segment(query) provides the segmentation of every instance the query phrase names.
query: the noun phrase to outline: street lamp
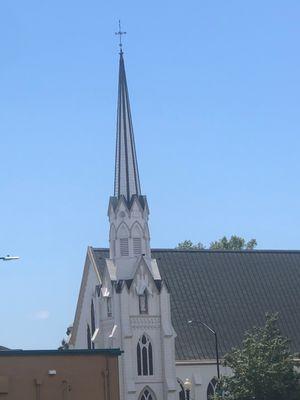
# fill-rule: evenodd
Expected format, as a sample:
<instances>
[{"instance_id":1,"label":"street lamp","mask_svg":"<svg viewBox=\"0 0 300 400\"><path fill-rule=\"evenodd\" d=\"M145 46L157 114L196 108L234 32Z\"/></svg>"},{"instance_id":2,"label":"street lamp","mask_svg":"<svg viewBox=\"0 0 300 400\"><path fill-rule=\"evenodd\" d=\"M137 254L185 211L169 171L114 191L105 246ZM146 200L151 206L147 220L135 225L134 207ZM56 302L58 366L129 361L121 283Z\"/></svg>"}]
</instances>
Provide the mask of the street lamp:
<instances>
[{"instance_id":1,"label":"street lamp","mask_svg":"<svg viewBox=\"0 0 300 400\"><path fill-rule=\"evenodd\" d=\"M188 378L186 378L183 384L185 390L186 396L185 395L186 400L190 400L190 394L192 387L192 383L190 379Z\"/></svg>"},{"instance_id":2,"label":"street lamp","mask_svg":"<svg viewBox=\"0 0 300 400\"><path fill-rule=\"evenodd\" d=\"M0 257L0 260L7 261L16 260L20 258L19 256L12 256L8 255L6 256Z\"/></svg>"},{"instance_id":3,"label":"street lamp","mask_svg":"<svg viewBox=\"0 0 300 400\"><path fill-rule=\"evenodd\" d=\"M210 327L205 323L199 320L189 320L188 323L189 324L197 323L202 325L208 329L215 337L215 346L216 358L217 370L217 374L218 380L220 379L220 375L219 360L218 342L217 334L215 330Z\"/></svg>"}]
</instances>

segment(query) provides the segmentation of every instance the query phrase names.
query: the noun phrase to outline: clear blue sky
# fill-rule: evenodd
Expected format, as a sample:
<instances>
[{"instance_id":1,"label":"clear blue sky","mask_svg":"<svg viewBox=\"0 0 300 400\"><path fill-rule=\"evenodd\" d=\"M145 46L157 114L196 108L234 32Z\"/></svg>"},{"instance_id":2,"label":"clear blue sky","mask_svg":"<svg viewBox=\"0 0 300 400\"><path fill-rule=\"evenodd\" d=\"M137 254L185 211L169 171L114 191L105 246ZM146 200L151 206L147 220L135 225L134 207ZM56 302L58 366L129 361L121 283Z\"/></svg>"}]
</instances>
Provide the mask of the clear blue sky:
<instances>
[{"instance_id":1,"label":"clear blue sky","mask_svg":"<svg viewBox=\"0 0 300 400\"><path fill-rule=\"evenodd\" d=\"M236 234L257 239L260 248L300 249L299 173L300 37L300 4L298 0L206 1L140 1L2 0L0 7L0 101L1 169L0 252L21 255L20 262L0 263L0 344L15 348L56 348L73 319L87 246L108 246L107 204L113 188L118 58L117 40L114 34L120 17L128 34L125 40L125 57L143 193L148 196L151 214L152 247L174 247L178 242L187 238L207 244L223 235Z\"/></svg>"}]
</instances>

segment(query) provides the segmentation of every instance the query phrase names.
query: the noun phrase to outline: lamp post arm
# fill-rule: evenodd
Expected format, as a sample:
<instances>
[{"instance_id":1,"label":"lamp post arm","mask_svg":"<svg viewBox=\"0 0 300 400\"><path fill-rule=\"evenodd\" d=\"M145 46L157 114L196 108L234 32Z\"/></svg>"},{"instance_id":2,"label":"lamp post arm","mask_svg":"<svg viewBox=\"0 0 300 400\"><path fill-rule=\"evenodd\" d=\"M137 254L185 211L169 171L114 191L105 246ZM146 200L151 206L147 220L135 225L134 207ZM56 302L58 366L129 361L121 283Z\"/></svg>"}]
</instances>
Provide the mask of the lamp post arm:
<instances>
[{"instance_id":1,"label":"lamp post arm","mask_svg":"<svg viewBox=\"0 0 300 400\"><path fill-rule=\"evenodd\" d=\"M219 358L218 343L218 339L216 331L215 333L215 347L216 355L217 371L217 375L219 381L220 378L220 367Z\"/></svg>"},{"instance_id":2,"label":"lamp post arm","mask_svg":"<svg viewBox=\"0 0 300 400\"><path fill-rule=\"evenodd\" d=\"M202 321L200 320L189 320L188 322L189 324L196 323L200 324L208 329L215 337L215 350L216 356L217 372L217 376L219 380L220 378L220 369L218 344L218 341L217 332L212 328Z\"/></svg>"}]
</instances>

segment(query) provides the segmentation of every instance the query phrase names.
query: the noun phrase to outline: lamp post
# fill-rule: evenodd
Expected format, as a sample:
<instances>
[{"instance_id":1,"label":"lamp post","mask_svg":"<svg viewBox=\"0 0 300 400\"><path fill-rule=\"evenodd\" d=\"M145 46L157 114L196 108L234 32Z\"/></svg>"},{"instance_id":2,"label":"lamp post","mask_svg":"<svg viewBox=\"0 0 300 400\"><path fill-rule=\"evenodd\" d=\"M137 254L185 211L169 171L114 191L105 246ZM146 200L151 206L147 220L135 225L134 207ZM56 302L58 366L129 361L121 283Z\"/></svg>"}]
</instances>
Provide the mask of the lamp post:
<instances>
[{"instance_id":1,"label":"lamp post","mask_svg":"<svg viewBox=\"0 0 300 400\"><path fill-rule=\"evenodd\" d=\"M7 261L16 260L20 258L19 256L14 256L6 255L8 256L4 256L0 257L0 260L5 261Z\"/></svg>"},{"instance_id":2,"label":"lamp post","mask_svg":"<svg viewBox=\"0 0 300 400\"><path fill-rule=\"evenodd\" d=\"M217 369L217 373L218 381L220 378L220 374L219 359L218 340L217 336L217 332L212 328L205 323L199 320L189 320L188 323L189 324L197 323L205 327L214 335L215 339L215 347L216 359Z\"/></svg>"},{"instance_id":3,"label":"lamp post","mask_svg":"<svg viewBox=\"0 0 300 400\"><path fill-rule=\"evenodd\" d=\"M190 400L190 394L192 387L192 383L190 379L188 378L186 378L183 384L185 391L185 398L186 400Z\"/></svg>"}]
</instances>

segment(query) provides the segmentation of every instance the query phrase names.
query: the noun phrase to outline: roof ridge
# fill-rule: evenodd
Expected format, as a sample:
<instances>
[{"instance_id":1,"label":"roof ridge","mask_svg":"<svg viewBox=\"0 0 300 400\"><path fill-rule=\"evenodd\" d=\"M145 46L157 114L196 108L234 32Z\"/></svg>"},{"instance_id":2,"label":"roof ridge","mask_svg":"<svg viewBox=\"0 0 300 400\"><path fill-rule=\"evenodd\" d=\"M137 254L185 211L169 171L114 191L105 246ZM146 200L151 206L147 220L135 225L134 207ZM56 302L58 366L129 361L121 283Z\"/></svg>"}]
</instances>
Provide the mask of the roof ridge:
<instances>
[{"instance_id":1,"label":"roof ridge","mask_svg":"<svg viewBox=\"0 0 300 400\"><path fill-rule=\"evenodd\" d=\"M277 249L255 249L251 250L247 249L243 250L234 250L218 249L212 250L214 249L187 249L165 248L151 248L151 251L170 252L178 252L201 253L239 253L237 254L244 253L249 253L253 254L258 253L300 253L300 250ZM93 250L98 251L109 251L109 248L99 247L93 247L91 246Z\"/></svg>"}]
</instances>

